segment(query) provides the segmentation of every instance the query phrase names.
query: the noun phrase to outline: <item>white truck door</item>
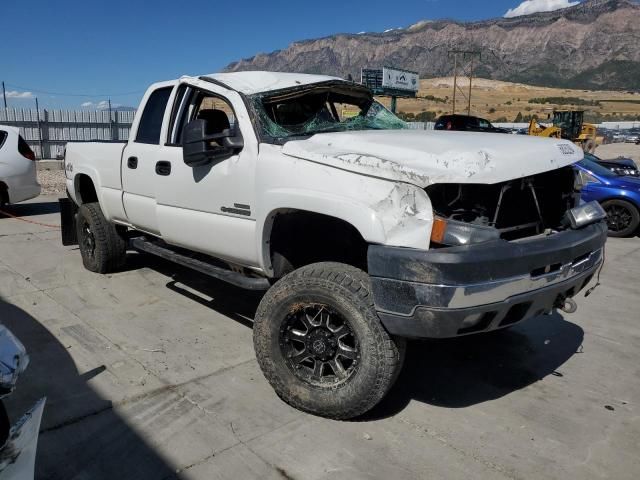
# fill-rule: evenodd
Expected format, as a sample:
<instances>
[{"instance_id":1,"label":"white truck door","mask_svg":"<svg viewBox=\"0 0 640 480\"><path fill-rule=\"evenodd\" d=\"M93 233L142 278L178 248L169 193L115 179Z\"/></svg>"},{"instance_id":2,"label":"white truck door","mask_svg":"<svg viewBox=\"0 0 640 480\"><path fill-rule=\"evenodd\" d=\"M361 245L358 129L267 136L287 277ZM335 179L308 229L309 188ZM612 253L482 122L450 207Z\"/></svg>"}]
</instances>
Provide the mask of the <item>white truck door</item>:
<instances>
[{"instance_id":1,"label":"white truck door","mask_svg":"<svg viewBox=\"0 0 640 480\"><path fill-rule=\"evenodd\" d=\"M157 182L158 222L162 238L169 243L248 266L259 266L255 240L256 230L254 192L255 164L258 152L257 140L246 108L239 93L205 82L180 85L174 97L165 149L168 173L159 177ZM239 128L243 136L244 147L235 155L200 166L192 167L183 162L182 133L186 123L197 118L207 119L212 129Z\"/></svg>"},{"instance_id":2,"label":"white truck door","mask_svg":"<svg viewBox=\"0 0 640 480\"><path fill-rule=\"evenodd\" d=\"M124 150L121 166L123 190L123 204L128 220L135 228L159 236L160 230L158 226L156 198L157 164L163 160L162 155L161 134L166 110L168 102L175 84L159 84L154 88L150 88L146 94L141 105L142 110L136 119L136 123L131 130L134 137L130 139Z\"/></svg>"}]
</instances>

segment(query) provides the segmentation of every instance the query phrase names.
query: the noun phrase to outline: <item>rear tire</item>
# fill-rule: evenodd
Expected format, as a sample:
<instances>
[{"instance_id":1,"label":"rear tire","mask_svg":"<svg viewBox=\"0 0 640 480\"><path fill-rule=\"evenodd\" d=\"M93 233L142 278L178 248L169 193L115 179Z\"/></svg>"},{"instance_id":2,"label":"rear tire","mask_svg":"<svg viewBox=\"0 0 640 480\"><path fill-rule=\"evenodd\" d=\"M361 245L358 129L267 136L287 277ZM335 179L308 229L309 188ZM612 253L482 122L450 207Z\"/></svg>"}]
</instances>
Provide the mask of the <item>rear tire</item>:
<instances>
[{"instance_id":1,"label":"rear tire","mask_svg":"<svg viewBox=\"0 0 640 480\"><path fill-rule=\"evenodd\" d=\"M624 200L616 199L603 202L602 206L607 214L608 236L615 237L624 237L629 236L636 232L640 223L640 213L636 206Z\"/></svg>"},{"instance_id":2,"label":"rear tire","mask_svg":"<svg viewBox=\"0 0 640 480\"><path fill-rule=\"evenodd\" d=\"M336 419L349 419L363 414L375 406L388 392L400 372L404 358L405 339L391 337L384 329L376 313L370 291L369 275L354 267L332 262L322 262L303 267L282 278L266 293L259 306L255 320L253 332L254 345L258 362L266 378L280 397L295 408L321 416Z\"/></svg>"},{"instance_id":3,"label":"rear tire","mask_svg":"<svg viewBox=\"0 0 640 480\"><path fill-rule=\"evenodd\" d=\"M83 204L79 207L76 224L79 247L82 256L83 264L87 270L98 273L108 273L116 271L124 265L126 257L126 242L122 235L116 230L116 226L106 220L97 202Z\"/></svg>"}]
</instances>

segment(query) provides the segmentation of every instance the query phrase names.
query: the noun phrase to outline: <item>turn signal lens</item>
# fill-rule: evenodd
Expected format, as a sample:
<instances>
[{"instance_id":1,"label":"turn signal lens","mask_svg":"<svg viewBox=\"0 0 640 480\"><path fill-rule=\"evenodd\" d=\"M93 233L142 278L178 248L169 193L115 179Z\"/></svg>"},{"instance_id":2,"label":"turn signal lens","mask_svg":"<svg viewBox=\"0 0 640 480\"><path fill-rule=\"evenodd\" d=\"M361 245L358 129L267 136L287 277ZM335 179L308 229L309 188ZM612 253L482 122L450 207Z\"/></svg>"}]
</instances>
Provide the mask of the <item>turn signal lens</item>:
<instances>
[{"instance_id":1,"label":"turn signal lens","mask_svg":"<svg viewBox=\"0 0 640 480\"><path fill-rule=\"evenodd\" d=\"M434 220L431 235L431 241L437 243L442 244L444 239L447 227L447 222L443 219L435 216Z\"/></svg>"},{"instance_id":2,"label":"turn signal lens","mask_svg":"<svg viewBox=\"0 0 640 480\"><path fill-rule=\"evenodd\" d=\"M474 244L495 240L500 238L500 232L496 229L490 226L473 224L444 218L435 215L432 228L431 237L431 242L443 245L456 246Z\"/></svg>"}]
</instances>

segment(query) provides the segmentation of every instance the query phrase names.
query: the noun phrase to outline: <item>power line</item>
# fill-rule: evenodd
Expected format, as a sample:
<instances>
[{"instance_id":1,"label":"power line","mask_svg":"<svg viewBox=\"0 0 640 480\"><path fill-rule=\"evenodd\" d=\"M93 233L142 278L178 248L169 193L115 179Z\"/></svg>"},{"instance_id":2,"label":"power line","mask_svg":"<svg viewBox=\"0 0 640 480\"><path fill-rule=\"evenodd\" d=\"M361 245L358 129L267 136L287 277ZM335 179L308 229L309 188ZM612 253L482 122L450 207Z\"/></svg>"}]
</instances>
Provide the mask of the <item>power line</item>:
<instances>
[{"instance_id":1,"label":"power line","mask_svg":"<svg viewBox=\"0 0 640 480\"><path fill-rule=\"evenodd\" d=\"M49 95L73 97L114 97L132 95L142 93L146 90L139 90L130 92L118 93L99 93L91 94L69 93L54 92L31 88L7 83L6 86L14 88L21 90Z\"/></svg>"},{"instance_id":2,"label":"power line","mask_svg":"<svg viewBox=\"0 0 640 480\"><path fill-rule=\"evenodd\" d=\"M448 55L450 58L453 54L454 60L454 74L453 97L453 109L452 113L455 114L456 106L456 94L458 89L468 102L467 115L470 115L471 111L471 103L472 85L474 70L474 60L476 57L481 60L481 51L459 50L455 49L453 50L449 50ZM458 55L461 55L463 61L470 57L469 72L468 76L469 80L469 92L468 97L458 85ZM467 67L463 66L462 71L466 74Z\"/></svg>"}]
</instances>

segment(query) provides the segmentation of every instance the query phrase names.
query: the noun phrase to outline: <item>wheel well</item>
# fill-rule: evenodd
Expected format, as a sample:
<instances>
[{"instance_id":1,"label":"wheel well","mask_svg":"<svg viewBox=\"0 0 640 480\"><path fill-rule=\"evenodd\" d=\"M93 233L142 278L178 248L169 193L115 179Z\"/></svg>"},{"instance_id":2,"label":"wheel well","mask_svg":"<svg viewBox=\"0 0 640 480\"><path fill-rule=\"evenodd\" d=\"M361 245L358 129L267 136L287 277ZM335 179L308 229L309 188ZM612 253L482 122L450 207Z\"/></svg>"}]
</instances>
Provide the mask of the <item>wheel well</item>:
<instances>
[{"instance_id":1,"label":"wheel well","mask_svg":"<svg viewBox=\"0 0 640 480\"><path fill-rule=\"evenodd\" d=\"M92 180L89 176L84 174L81 174L76 177L75 183L77 196L80 204L90 203L98 201L96 190Z\"/></svg>"},{"instance_id":2,"label":"wheel well","mask_svg":"<svg viewBox=\"0 0 640 480\"><path fill-rule=\"evenodd\" d=\"M640 211L640 205L636 203L633 199L627 197L615 196L611 196L613 197L608 197L597 201L602 205L602 204L608 201L617 200L624 201L630 204Z\"/></svg>"},{"instance_id":3,"label":"wheel well","mask_svg":"<svg viewBox=\"0 0 640 480\"><path fill-rule=\"evenodd\" d=\"M351 265L366 271L368 245L356 228L344 220L329 216L312 212L302 211L287 211L275 215L269 239L270 255L275 277L280 277L292 270L313 263L323 261L335 261Z\"/></svg>"}]
</instances>

